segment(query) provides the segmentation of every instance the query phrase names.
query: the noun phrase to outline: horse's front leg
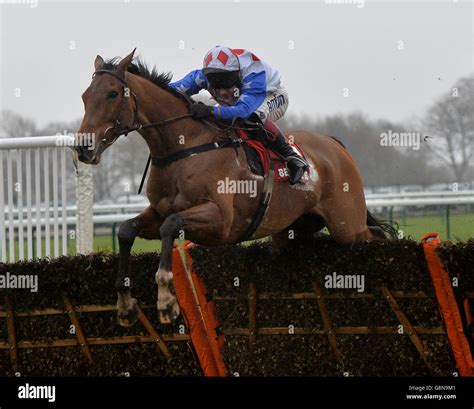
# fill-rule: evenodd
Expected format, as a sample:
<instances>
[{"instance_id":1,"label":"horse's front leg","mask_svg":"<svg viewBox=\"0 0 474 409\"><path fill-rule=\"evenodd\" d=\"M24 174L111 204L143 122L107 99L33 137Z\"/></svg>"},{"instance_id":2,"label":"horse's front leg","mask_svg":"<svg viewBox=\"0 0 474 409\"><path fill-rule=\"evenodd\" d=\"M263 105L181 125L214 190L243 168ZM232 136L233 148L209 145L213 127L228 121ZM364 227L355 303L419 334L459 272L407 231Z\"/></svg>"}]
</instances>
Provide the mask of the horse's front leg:
<instances>
[{"instance_id":1,"label":"horse's front leg","mask_svg":"<svg viewBox=\"0 0 474 409\"><path fill-rule=\"evenodd\" d=\"M156 281L158 286L158 297L157 306L159 313L159 318L161 323L172 323L179 315L179 306L177 302L175 290L173 282L172 261L172 252L175 240L182 230L186 234L199 232L199 234L209 237L214 237L218 239L225 239L229 234L231 223L231 217L229 211L229 217L225 217L219 207L213 202L207 202L202 204L169 216L165 219L160 229L160 234L162 242L162 250L159 267L156 277Z\"/></svg>"},{"instance_id":2,"label":"horse's front leg","mask_svg":"<svg viewBox=\"0 0 474 409\"><path fill-rule=\"evenodd\" d=\"M131 248L137 236L148 239L159 239L159 232L162 221L162 219L153 208L149 207L139 215L121 224L118 234L119 246L119 258L118 273L115 285L118 293L117 309L118 309L117 317L120 325L127 327L132 325L138 320L138 312L137 301L131 295L131 289L132 283L129 265Z\"/></svg>"}]
</instances>

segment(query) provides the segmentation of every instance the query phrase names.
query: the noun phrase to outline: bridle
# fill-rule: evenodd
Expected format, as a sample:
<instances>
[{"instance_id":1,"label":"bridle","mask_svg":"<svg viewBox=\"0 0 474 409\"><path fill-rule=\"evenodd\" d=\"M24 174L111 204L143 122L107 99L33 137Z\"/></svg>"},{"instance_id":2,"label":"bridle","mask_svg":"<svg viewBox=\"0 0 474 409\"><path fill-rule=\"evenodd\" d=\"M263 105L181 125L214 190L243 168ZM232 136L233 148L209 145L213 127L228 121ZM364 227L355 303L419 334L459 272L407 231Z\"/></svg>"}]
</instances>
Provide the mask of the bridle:
<instances>
[{"instance_id":1,"label":"bridle","mask_svg":"<svg viewBox=\"0 0 474 409\"><path fill-rule=\"evenodd\" d=\"M112 126L108 127L104 133L104 137L108 131L114 131L114 138L109 142L104 138L99 141L107 147L111 145L122 135L126 136L131 132L151 127L161 126L171 122L190 117L193 115L191 114L186 114L149 124L144 125L138 122L137 123L139 108L139 101L137 95L128 88L127 72L126 71L123 78L118 75L113 71L103 69L99 69L94 72L92 76L93 78L98 74L107 74L112 76L118 80L123 84L123 92L121 105L119 113ZM134 103L132 127L122 127L124 112L128 97L127 93L133 97Z\"/></svg>"},{"instance_id":2,"label":"bridle","mask_svg":"<svg viewBox=\"0 0 474 409\"><path fill-rule=\"evenodd\" d=\"M119 113L112 126L107 128L104 133L104 137L109 130L115 131L115 137L108 143L105 138L101 139L99 143L103 144L107 147L113 144L119 137L123 135L127 136L129 133L143 129L165 125L171 122L177 121L194 116L190 113L170 118L156 122L144 125L138 122L137 121L139 109L139 101L137 95L128 88L127 71L125 73L123 78L118 75L113 71L104 69L99 69L94 72L92 76L93 78L98 74L107 74L112 76L118 80L123 84L123 92L121 106ZM127 92L134 98L134 108L132 126L130 127L121 128L125 108L126 104ZM210 127L227 134L234 126L237 118L233 118L231 122L228 126L217 126L209 120L202 120ZM253 129L241 127L241 129L248 130Z\"/></svg>"},{"instance_id":3,"label":"bridle","mask_svg":"<svg viewBox=\"0 0 474 409\"><path fill-rule=\"evenodd\" d=\"M110 142L106 142L105 138L100 141L108 146L112 144L117 140L119 136L126 135L131 132L132 128L141 129L142 125L138 123L135 125L137 119L139 108L138 98L135 93L131 92L130 88L128 86L127 75L126 71L123 78L118 75L112 71L103 69L99 69L94 72L92 76L94 78L98 74L105 73L113 76L123 84L123 91L121 105L119 113L117 117L113 122L113 126L109 127L105 130L104 135L105 136L109 130L115 131L115 135L114 139ZM132 127L121 128L125 108L127 101L127 92L133 97L134 101L134 105Z\"/></svg>"}]
</instances>

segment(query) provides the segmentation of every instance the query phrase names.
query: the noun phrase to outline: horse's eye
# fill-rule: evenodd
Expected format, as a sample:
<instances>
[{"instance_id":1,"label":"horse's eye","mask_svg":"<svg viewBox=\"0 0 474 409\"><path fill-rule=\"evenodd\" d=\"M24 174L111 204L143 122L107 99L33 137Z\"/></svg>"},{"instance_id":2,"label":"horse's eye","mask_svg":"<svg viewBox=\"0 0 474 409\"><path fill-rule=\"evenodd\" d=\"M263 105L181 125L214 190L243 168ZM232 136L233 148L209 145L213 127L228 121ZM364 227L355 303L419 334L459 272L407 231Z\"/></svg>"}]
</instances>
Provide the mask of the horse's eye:
<instances>
[{"instance_id":1,"label":"horse's eye","mask_svg":"<svg viewBox=\"0 0 474 409\"><path fill-rule=\"evenodd\" d=\"M113 90L114 91L110 91L107 96L107 98L112 99L117 97L118 96L118 92Z\"/></svg>"}]
</instances>

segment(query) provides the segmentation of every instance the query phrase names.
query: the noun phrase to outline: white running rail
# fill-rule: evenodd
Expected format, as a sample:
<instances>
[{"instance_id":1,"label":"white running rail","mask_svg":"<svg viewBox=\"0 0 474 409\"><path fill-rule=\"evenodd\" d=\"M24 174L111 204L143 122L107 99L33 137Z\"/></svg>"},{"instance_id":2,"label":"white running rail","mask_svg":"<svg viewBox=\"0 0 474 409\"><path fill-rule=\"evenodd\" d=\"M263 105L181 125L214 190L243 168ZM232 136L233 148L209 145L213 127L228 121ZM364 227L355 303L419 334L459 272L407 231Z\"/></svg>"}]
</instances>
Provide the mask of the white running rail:
<instances>
[{"instance_id":1,"label":"white running rail","mask_svg":"<svg viewBox=\"0 0 474 409\"><path fill-rule=\"evenodd\" d=\"M0 213L0 261L4 262L42 257L58 256L67 254L67 212L66 161L70 159L68 148L74 141L73 136L62 135L54 136L19 138L0 138L0 205L2 209Z\"/></svg>"}]
</instances>

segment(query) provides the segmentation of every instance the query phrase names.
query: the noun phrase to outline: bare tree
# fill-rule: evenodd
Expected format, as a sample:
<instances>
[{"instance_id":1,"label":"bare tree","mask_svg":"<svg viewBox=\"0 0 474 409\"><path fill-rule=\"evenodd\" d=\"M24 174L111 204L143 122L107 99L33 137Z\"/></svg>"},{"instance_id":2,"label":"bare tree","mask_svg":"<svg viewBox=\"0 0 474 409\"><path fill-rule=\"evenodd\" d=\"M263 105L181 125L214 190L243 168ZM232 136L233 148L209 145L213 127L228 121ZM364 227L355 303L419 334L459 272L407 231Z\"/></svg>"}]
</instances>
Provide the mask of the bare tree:
<instances>
[{"instance_id":1,"label":"bare tree","mask_svg":"<svg viewBox=\"0 0 474 409\"><path fill-rule=\"evenodd\" d=\"M116 142L116 148L122 169L121 175L127 185L130 194L137 194L138 189L148 156L149 152L146 144L141 135L136 132L134 132Z\"/></svg>"},{"instance_id":2,"label":"bare tree","mask_svg":"<svg viewBox=\"0 0 474 409\"><path fill-rule=\"evenodd\" d=\"M8 110L4 110L0 112L0 129L5 137L25 137L35 135L37 130L35 121L31 119L23 117L20 115Z\"/></svg>"},{"instance_id":3,"label":"bare tree","mask_svg":"<svg viewBox=\"0 0 474 409\"><path fill-rule=\"evenodd\" d=\"M80 118L75 120L66 122L62 121L51 122L39 129L36 133L36 135L45 135L68 134L74 134L79 127L81 122Z\"/></svg>"},{"instance_id":4,"label":"bare tree","mask_svg":"<svg viewBox=\"0 0 474 409\"><path fill-rule=\"evenodd\" d=\"M142 169L144 161L140 144L146 149L145 143L141 139L140 135L133 133L128 138L122 137L111 147L104 152L103 157L99 165L93 167L94 181L94 200L98 201L111 200L116 196L124 194L125 188L124 183L129 183L131 195L138 189L137 180ZM50 135L75 133L80 126L81 119L68 122L51 122L39 131L41 135ZM68 172L68 177L75 178L75 172Z\"/></svg>"},{"instance_id":5,"label":"bare tree","mask_svg":"<svg viewBox=\"0 0 474 409\"><path fill-rule=\"evenodd\" d=\"M390 130L403 133L411 124L396 124L383 120L373 121L361 113L356 112L345 115L333 115L318 119L312 119L308 116L301 116L287 115L280 123L283 129L304 129L335 136L343 142L356 160L367 186L382 186L408 184L428 184L446 181L442 171L429 164L430 161L426 159L428 154L423 143L421 150L415 151L409 147L402 148L381 146L381 134Z\"/></svg>"},{"instance_id":6,"label":"bare tree","mask_svg":"<svg viewBox=\"0 0 474 409\"><path fill-rule=\"evenodd\" d=\"M60 134L73 134L79 127L81 120L77 119L72 121L56 121L47 123L45 126L36 130L35 136L44 136ZM76 183L75 181L76 175L73 163L73 159L72 150L66 150L66 164L67 196L70 203L73 203L76 193ZM52 178L52 168L50 163L50 177ZM52 189L52 179L50 183Z\"/></svg>"},{"instance_id":7,"label":"bare tree","mask_svg":"<svg viewBox=\"0 0 474 409\"><path fill-rule=\"evenodd\" d=\"M429 109L425 119L425 125L432 138L429 145L432 151L441 162L447 164L450 168L455 178L459 181L465 181L468 175L469 166L473 158L474 148L474 74L469 77L462 78L456 83L452 90L444 95Z\"/></svg>"}]
</instances>

